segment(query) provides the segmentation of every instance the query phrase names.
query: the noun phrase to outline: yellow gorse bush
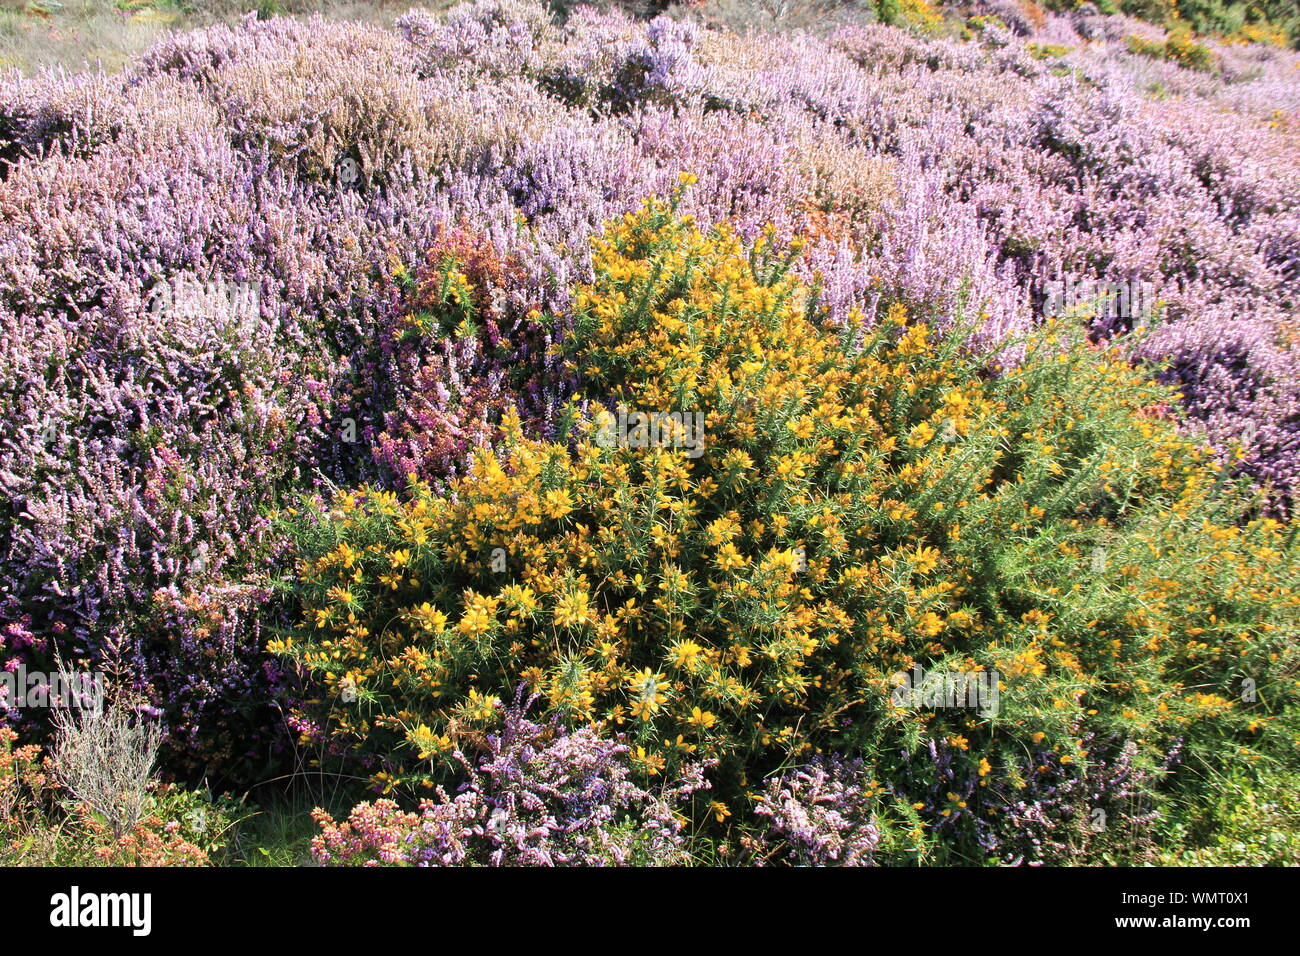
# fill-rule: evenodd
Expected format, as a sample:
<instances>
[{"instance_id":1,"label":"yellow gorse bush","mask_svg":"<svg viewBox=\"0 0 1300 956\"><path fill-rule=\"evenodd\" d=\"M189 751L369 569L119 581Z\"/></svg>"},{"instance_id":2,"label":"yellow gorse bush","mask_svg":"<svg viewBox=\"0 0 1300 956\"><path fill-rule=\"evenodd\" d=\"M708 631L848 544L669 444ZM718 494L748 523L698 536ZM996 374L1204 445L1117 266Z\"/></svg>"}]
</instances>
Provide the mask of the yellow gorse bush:
<instances>
[{"instance_id":1,"label":"yellow gorse bush","mask_svg":"<svg viewBox=\"0 0 1300 956\"><path fill-rule=\"evenodd\" d=\"M1285 528L1267 520L1242 522L1234 485L1160 410L1170 396L1112 354L1052 328L1022 344L1015 364L971 351L960 329L939 337L895 306L878 326L824 324L813 291L789 274L798 243L781 248L770 232L747 245L724 227L706 231L654 200L610 225L594 247L595 281L577 293L565 354L582 384L557 441L535 441L508 415L496 446L479 450L469 474L440 491L415 481L404 496L363 489L317 505L294 526L304 556L294 585L303 623L273 644L323 688L319 717L332 740L380 760L386 784L428 783L449 752L494 725L498 702L526 683L560 717L628 735L641 770L656 775L683 759L714 758L722 797L737 794L774 766L826 750L886 758L927 738L958 738L980 778L998 773L996 755L1033 745L1077 753L1081 727L1153 743L1176 736L1267 733L1274 706L1294 692L1288 635L1297 608L1295 555ZM1002 700L997 713L898 707L890 698L899 674L915 667L997 673ZM702 414L702 453L693 458L669 426L656 446L604 439L630 411Z\"/></svg>"}]
</instances>

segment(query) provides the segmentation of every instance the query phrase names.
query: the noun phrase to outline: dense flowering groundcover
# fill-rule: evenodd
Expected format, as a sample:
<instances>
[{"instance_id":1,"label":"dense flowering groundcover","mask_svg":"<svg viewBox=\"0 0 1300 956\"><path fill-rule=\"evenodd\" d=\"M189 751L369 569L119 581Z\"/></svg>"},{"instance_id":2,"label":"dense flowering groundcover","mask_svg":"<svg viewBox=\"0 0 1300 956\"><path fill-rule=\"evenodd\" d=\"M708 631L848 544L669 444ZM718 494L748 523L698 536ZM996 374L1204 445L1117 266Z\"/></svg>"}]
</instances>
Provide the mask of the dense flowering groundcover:
<instances>
[{"instance_id":1,"label":"dense flowering groundcover","mask_svg":"<svg viewBox=\"0 0 1300 956\"><path fill-rule=\"evenodd\" d=\"M481 0L437 16L413 10L390 28L275 17L169 36L120 73L9 75L0 84L0 437L0 654L7 669L53 670L55 660L112 674L165 730L164 771L240 789L310 760L366 780L386 798L338 823L322 812L317 857L329 862L805 862L1137 859L1219 840L1224 816L1206 797L1218 772L1271 793L1294 762L1296 551L1290 516L1300 474L1300 389L1294 335L1300 268L1300 56L1280 46L1193 39L1127 17L1008 3L970 3L959 21L911 3L896 22L750 37L674 15L647 22L580 7L560 23L538 4ZM997 712L897 704L899 674L1000 674ZM1055 289L1141 288L1142 309L1121 310ZM12 709L4 721L38 741L41 715ZM1164 845L1132 840L1163 819Z\"/></svg>"}]
</instances>

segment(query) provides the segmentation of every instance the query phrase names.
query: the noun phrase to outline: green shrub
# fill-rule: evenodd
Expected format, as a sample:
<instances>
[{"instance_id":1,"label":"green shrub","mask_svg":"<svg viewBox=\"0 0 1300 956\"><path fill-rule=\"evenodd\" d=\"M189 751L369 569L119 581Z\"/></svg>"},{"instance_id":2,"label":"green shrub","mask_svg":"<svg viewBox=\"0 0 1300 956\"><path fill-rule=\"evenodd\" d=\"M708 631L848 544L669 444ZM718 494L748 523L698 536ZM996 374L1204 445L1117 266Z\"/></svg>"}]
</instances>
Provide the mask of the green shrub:
<instances>
[{"instance_id":1,"label":"green shrub","mask_svg":"<svg viewBox=\"0 0 1300 956\"><path fill-rule=\"evenodd\" d=\"M937 35L943 31L945 24L943 14L926 0L874 0L876 14L879 21L890 25L915 31L924 34Z\"/></svg>"},{"instance_id":2,"label":"green shrub","mask_svg":"<svg viewBox=\"0 0 1300 956\"><path fill-rule=\"evenodd\" d=\"M1300 813L1295 806L1295 795L1300 788L1300 778L1295 769L1296 752L1292 748L1289 764L1261 759L1259 754L1223 754L1213 764L1202 768L1206 784L1171 816L1167 841L1172 848L1161 854L1160 862L1164 865L1220 866L1300 866Z\"/></svg>"},{"instance_id":3,"label":"green shrub","mask_svg":"<svg viewBox=\"0 0 1300 956\"><path fill-rule=\"evenodd\" d=\"M1191 39L1187 34L1171 34L1163 43L1134 36L1126 37L1126 44L1130 52L1155 58L1169 60L1187 68L1208 72L1216 69L1216 58L1209 48Z\"/></svg>"}]
</instances>

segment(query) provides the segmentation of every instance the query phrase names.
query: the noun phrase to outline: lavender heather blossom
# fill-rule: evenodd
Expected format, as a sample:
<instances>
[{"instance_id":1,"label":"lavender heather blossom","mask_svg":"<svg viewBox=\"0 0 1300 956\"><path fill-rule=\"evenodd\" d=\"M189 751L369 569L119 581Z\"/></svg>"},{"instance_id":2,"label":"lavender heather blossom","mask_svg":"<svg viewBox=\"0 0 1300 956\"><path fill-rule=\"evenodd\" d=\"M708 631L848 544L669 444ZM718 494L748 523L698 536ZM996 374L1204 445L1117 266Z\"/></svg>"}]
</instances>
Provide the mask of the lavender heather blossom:
<instances>
[{"instance_id":1,"label":"lavender heather blossom","mask_svg":"<svg viewBox=\"0 0 1300 956\"><path fill-rule=\"evenodd\" d=\"M533 701L519 697L503 711L501 731L487 735L481 753L454 752L468 778L453 797L439 787L436 800L423 800L417 812L402 812L393 801L383 800L356 806L341 825L321 810L312 814L323 830L313 841L314 858L324 865L513 866L675 865L687 861L685 833L673 806L707 786L702 763L689 767L679 781L652 793L632 782L627 744L602 737L589 727L570 732L557 723L537 724L525 716Z\"/></svg>"},{"instance_id":2,"label":"lavender heather blossom","mask_svg":"<svg viewBox=\"0 0 1300 956\"><path fill-rule=\"evenodd\" d=\"M844 761L837 759L818 759L811 764L769 780L754 809L754 814L768 823L762 842L776 851L777 857L795 865L816 866L869 866L879 839L879 830L873 820L865 792L869 787L862 761Z\"/></svg>"}]
</instances>

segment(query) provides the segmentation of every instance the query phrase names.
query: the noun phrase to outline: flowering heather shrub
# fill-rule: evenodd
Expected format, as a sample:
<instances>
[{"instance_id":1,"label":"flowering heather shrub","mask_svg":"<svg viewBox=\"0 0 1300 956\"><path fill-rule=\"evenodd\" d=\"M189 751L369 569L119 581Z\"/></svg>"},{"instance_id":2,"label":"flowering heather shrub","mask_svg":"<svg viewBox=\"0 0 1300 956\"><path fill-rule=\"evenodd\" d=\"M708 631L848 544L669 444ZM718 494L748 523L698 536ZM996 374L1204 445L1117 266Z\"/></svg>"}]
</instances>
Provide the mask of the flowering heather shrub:
<instances>
[{"instance_id":1,"label":"flowering heather shrub","mask_svg":"<svg viewBox=\"0 0 1300 956\"><path fill-rule=\"evenodd\" d=\"M852 757L917 746L922 736L962 739L958 771L1003 782L1018 774L1012 755L1028 747L1078 758L1084 733L1148 741L1148 761L1162 738L1178 734L1208 749L1240 734L1286 736L1256 697L1241 694L1247 677L1277 705L1295 690L1283 674L1295 652L1287 631L1296 611L1296 553L1285 527L1270 519L1238 520L1252 502L1164 412L1173 397L1116 354L1049 330L1025 343L1018 364L988 376L993 357L962 349L957 331L942 339L897 309L877 328L826 321L790 268L795 254L763 236L748 249L725 227L708 233L661 202L616 221L594 247L596 281L577 292L566 354L582 384L556 442L531 440L509 415L499 445L477 451L472 468L441 491L416 480L404 497L369 487L308 507L292 529L303 557L293 586L302 624L272 647L319 683L323 704L309 713L329 741L383 766L375 782L415 787L440 774L458 734L492 729L498 700L523 679L565 721L628 734L639 770L652 774L700 757L719 761L712 775L724 801L739 801L747 782L819 749ZM1004 693L997 714L906 707L892 698L895 676L919 665L926 670L997 673ZM619 440L618 409L700 412L703 435L668 434L659 444Z\"/></svg>"},{"instance_id":2,"label":"flowering heather shrub","mask_svg":"<svg viewBox=\"0 0 1300 956\"><path fill-rule=\"evenodd\" d=\"M697 25L691 21L675 21L661 15L642 28L620 14L599 13L590 8L580 8L566 25L569 35L582 42L568 46L542 74L544 85L571 104L610 113L626 113L641 105L675 106L701 94L706 74L692 54L700 35Z\"/></svg>"},{"instance_id":3,"label":"flowering heather shrub","mask_svg":"<svg viewBox=\"0 0 1300 956\"><path fill-rule=\"evenodd\" d=\"M464 735L459 745L479 752L470 757L458 749L453 753L468 775L454 799L439 787L437 800L423 800L417 812L403 812L391 799L358 805L341 825L320 809L312 814L324 831L313 840L313 857L323 865L456 865L670 865L687 861L683 822L672 807L707 786L698 763L675 784L653 794L634 783L626 744L598 736L590 727L568 732L557 723L539 724L525 718L530 704L517 695L513 705L502 710L501 728L496 733Z\"/></svg>"},{"instance_id":4,"label":"flowering heather shrub","mask_svg":"<svg viewBox=\"0 0 1300 956\"><path fill-rule=\"evenodd\" d=\"M396 313L383 333L378 381L386 385L385 406L395 409L385 415L385 429L375 441L374 458L402 483L411 475L429 481L461 473L474 448L487 444L507 409L518 413L540 434L550 434L553 408L560 404L565 388L558 360L553 353L553 333L538 326L540 297L528 302L528 279L518 260L503 260L488 241L454 230L439 238L430 249L425 262L412 273L399 266L398 276L406 287L406 312Z\"/></svg>"},{"instance_id":5,"label":"flowering heather shrub","mask_svg":"<svg viewBox=\"0 0 1300 956\"><path fill-rule=\"evenodd\" d=\"M1000 839L996 848L1002 862L1018 864L1081 862L1100 859L1101 853L1139 858L1151 845L1150 826L1158 818L1152 806L1150 775L1133 765L1139 747L1132 743L1109 747L1089 736L1083 738L1085 761L1077 762L1068 755L1048 753L1034 754L1021 773L1031 780L1001 812ZM1178 759L1175 752L1166 762Z\"/></svg>"},{"instance_id":6,"label":"flowering heather shrub","mask_svg":"<svg viewBox=\"0 0 1300 956\"><path fill-rule=\"evenodd\" d=\"M413 10L396 21L396 27L410 43L422 49L416 70L423 76L464 69L496 76L537 72L558 40L557 32L546 6L514 0L473 0L456 6L439 19L423 11Z\"/></svg>"},{"instance_id":7,"label":"flowering heather shrub","mask_svg":"<svg viewBox=\"0 0 1300 956\"><path fill-rule=\"evenodd\" d=\"M970 744L964 736L928 740L914 751L905 751L891 787L899 798L909 800L951 857L971 864L987 859L1006 865L1108 863L1119 857L1138 858L1151 847L1151 826L1158 818L1154 793L1162 775L1179 762L1182 743L1176 740L1154 763L1142 760L1136 743L1101 739L1091 732L1081 732L1072 753L1045 749L1032 737L1026 752L1005 748L996 764L984 756L973 766L961 757Z\"/></svg>"},{"instance_id":8,"label":"flowering heather shrub","mask_svg":"<svg viewBox=\"0 0 1300 956\"><path fill-rule=\"evenodd\" d=\"M5 77L0 96L0 162L6 168L21 158L57 153L88 156L103 148L165 149L182 141L184 132L218 129L219 118L212 106L177 82L164 77L150 84L124 87L118 78L103 73L73 74L53 72L28 80Z\"/></svg>"},{"instance_id":9,"label":"flowering heather shrub","mask_svg":"<svg viewBox=\"0 0 1300 956\"><path fill-rule=\"evenodd\" d=\"M754 815L769 821L765 841L777 844L776 851L791 863L809 866L867 866L872 864L872 854L879 840L878 829L867 813L868 801L865 792L871 786L860 761L848 762L820 760L771 780L755 804Z\"/></svg>"},{"instance_id":10,"label":"flowering heather shrub","mask_svg":"<svg viewBox=\"0 0 1300 956\"><path fill-rule=\"evenodd\" d=\"M929 65L904 72L910 91L898 90L904 115L945 96L948 108L915 113L925 138L913 140L936 169L952 169L981 218L990 223L1004 260L1031 287L1051 276L1089 274L1156 282L1166 321L1174 328L1208 310L1279 324L1294 302L1296 272L1289 261L1296 204L1274 190L1278 181L1293 181L1295 163L1279 159L1283 141L1268 130L1276 123L1261 109L1248 119L1206 110L1200 101L1239 96L1235 88L1253 86L1248 82L1196 90L1198 99L1151 105L1142 94L1143 86L1189 86L1177 68L1156 82L1141 76L1135 62L1094 48L1071 50L1058 62L1072 73L1059 79L1033 61L1006 62L1019 43L1009 40L982 56L959 55L934 43L910 56ZM870 70L881 62L878 32L846 29L833 39ZM1264 404L1237 408L1236 415L1264 426L1274 405L1291 401L1298 387L1294 377L1271 382ZM1273 487L1284 500L1294 479L1294 455L1252 449L1249 456L1258 471L1288 475ZM978 76L998 69L998 100L985 100ZM1268 156L1273 172L1262 177L1252 156ZM967 130L951 123L954 99ZM1070 79L1086 71L1086 84Z\"/></svg>"},{"instance_id":11,"label":"flowering heather shrub","mask_svg":"<svg viewBox=\"0 0 1300 956\"><path fill-rule=\"evenodd\" d=\"M1244 449L1238 470L1289 497L1294 489L1295 475L1284 466L1300 454L1300 395L1278 384L1300 380L1299 354L1276 325L1256 320L1224 317L1220 320L1192 318L1176 326L1158 327L1137 346L1136 355L1152 357L1160 366L1160 377L1179 388L1184 409L1223 447L1239 441Z\"/></svg>"},{"instance_id":12,"label":"flowering heather shrub","mask_svg":"<svg viewBox=\"0 0 1300 956\"><path fill-rule=\"evenodd\" d=\"M3 234L6 309L12 316L1 342L0 404L14 426L5 440L3 591L32 654L49 655L57 643L69 659L118 660L156 701L167 701L177 739L194 742L201 722L215 755L229 746L211 706L219 699L265 700L267 684L249 650L259 643L253 612L264 593L241 578L273 550L259 512L268 491L294 477L317 437L301 424L321 407L307 386L322 361L283 327L275 286L245 281L260 252L249 232L263 228L249 174L228 150L203 151L202 133L189 143L179 167L99 153L84 159L58 157L14 170L6 183L6 200L14 204ZM253 284L259 295L237 306L220 295L201 295L194 309L165 305L159 289L211 277L195 270L194 250L216 242L230 253L216 277ZM42 199L50 188L60 189L70 215L51 216ZM242 190L248 197L240 204L227 201ZM157 627L160 617L178 629Z\"/></svg>"}]
</instances>

